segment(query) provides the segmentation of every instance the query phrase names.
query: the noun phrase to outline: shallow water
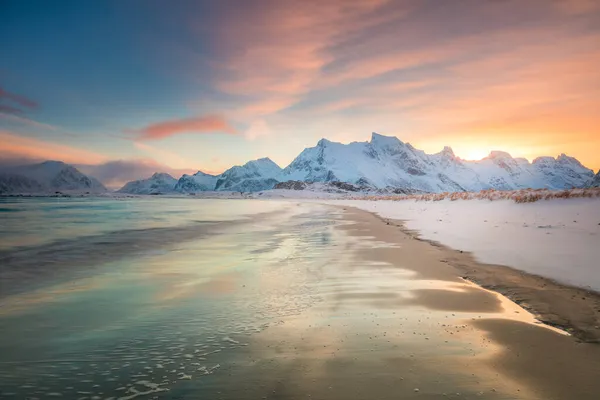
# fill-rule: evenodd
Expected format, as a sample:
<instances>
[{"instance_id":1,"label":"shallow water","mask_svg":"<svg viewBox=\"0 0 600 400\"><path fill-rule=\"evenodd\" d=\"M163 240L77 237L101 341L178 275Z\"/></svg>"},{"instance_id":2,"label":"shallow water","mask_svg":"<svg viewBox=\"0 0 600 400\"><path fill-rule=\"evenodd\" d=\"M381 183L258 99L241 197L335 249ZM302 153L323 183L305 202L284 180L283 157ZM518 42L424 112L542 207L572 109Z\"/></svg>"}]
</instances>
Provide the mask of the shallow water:
<instances>
[{"instance_id":1,"label":"shallow water","mask_svg":"<svg viewBox=\"0 0 600 400\"><path fill-rule=\"evenodd\" d=\"M2 236L12 238L0 253L0 398L130 399L137 398L192 399L318 398L331 399L446 398L543 399L513 377L501 374L489 360L502 349L471 322L487 318L530 326L535 322L530 314L507 300L446 273L426 247L415 255L406 238L373 237L369 223L353 221L342 208L286 201L166 199L159 198L138 200L62 199L59 207L52 199L4 200L3 207L10 216Z\"/></svg>"},{"instance_id":2,"label":"shallow water","mask_svg":"<svg viewBox=\"0 0 600 400\"><path fill-rule=\"evenodd\" d=\"M179 382L217 371L235 349L246 346L250 335L277 323L283 317L299 313L320 299L307 288L316 278L310 270L335 258L336 239L332 210L320 206L298 207L292 203L231 201L145 200L140 201L84 200L41 200L4 202L5 209L14 209L3 228L3 235L14 237L5 247L2 270L14 272L19 257L10 257L11 251L35 255L38 248L52 249L52 264L69 264L69 268L53 275L51 281L27 281L31 287L21 287L18 294L5 297L0 304L0 379L3 395L13 393L17 396L90 396L131 398L142 393L166 390ZM118 259L106 259L104 254L118 246L110 238L134 229L143 244L149 235L169 235L151 247L132 243L125 250L120 245ZM200 224L202 234L198 240L193 234L177 241L178 230L159 231L155 228L186 228L194 221L210 221ZM92 269L83 258L72 262L75 250L95 262ZM90 246L90 235L98 239ZM76 243L89 248L78 249Z\"/></svg>"},{"instance_id":3,"label":"shallow water","mask_svg":"<svg viewBox=\"0 0 600 400\"><path fill-rule=\"evenodd\" d=\"M38 245L60 239L68 239L91 235L130 229L142 229L178 226L194 221L222 221L239 219L257 212L264 212L275 206L267 203L259 205L255 202L238 202L234 204L217 200L204 200L200 205L196 200L183 198L175 200L160 198L127 198L121 199L84 197L80 198L28 198L0 197L0 250L8 250L17 246Z\"/></svg>"}]
</instances>

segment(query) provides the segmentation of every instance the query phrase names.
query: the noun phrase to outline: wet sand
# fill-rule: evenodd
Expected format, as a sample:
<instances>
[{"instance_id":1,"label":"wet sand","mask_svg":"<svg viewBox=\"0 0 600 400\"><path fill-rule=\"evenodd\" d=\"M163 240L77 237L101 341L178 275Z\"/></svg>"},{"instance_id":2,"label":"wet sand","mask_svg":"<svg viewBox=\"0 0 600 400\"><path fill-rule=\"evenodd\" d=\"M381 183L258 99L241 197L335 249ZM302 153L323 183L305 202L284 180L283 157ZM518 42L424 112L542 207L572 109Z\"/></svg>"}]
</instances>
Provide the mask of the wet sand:
<instances>
[{"instance_id":1,"label":"wet sand","mask_svg":"<svg viewBox=\"0 0 600 400\"><path fill-rule=\"evenodd\" d=\"M418 232L407 229L401 221L385 219L374 215L380 221L394 226L413 239L425 242L439 249L443 261L456 269L456 273L464 279L474 282L483 287L502 294L536 315L537 319L549 325L557 327L570 333L580 341L592 343L600 343L600 293L559 283L551 279L531 274L501 265L486 264L476 261L471 253L452 249L437 242L421 238Z\"/></svg>"},{"instance_id":2,"label":"wet sand","mask_svg":"<svg viewBox=\"0 0 600 400\"><path fill-rule=\"evenodd\" d=\"M11 297L14 309L2 307L1 319L0 398L50 397L53 393L67 398L164 399L370 399L518 399L555 400L600 398L600 347L537 321L533 314L506 297L462 278L464 270L449 261L454 251L421 240L370 213L350 208L286 202L282 213L263 213L241 223L223 225L219 235L190 232L190 240L161 247L162 251L82 269L97 274L43 290L43 298L28 299L28 293ZM73 256L70 246L64 255Z\"/></svg>"},{"instance_id":3,"label":"wet sand","mask_svg":"<svg viewBox=\"0 0 600 400\"><path fill-rule=\"evenodd\" d=\"M464 270L449 263L449 250L420 240L367 212L344 207L344 224L336 228L353 239L341 253L339 264L318 271L323 298L321 302L299 315L282 319L279 324L253 336L250 344L236 361L204 382L208 391L224 399L470 399L599 399L600 392L600 345L582 342L564 332L539 322L529 312L500 294L480 287L461 278ZM178 392L182 398L188 398L184 392Z\"/></svg>"}]
</instances>

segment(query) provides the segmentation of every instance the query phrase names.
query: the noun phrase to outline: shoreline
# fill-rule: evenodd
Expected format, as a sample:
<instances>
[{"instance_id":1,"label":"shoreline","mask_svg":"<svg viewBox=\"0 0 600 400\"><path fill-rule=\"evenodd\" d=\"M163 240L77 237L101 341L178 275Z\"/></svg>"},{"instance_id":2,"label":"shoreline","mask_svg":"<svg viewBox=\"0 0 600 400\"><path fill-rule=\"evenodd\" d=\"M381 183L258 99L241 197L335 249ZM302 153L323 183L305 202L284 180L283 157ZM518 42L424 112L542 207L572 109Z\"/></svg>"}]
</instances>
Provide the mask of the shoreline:
<instances>
[{"instance_id":1,"label":"shoreline","mask_svg":"<svg viewBox=\"0 0 600 400\"><path fill-rule=\"evenodd\" d=\"M461 278L465 274L448 262L451 252L399 229L400 222L382 219L373 213L348 206L340 207L296 200L289 202L245 204L251 217L219 233L180 243L181 232L171 231L167 238L175 240L162 251L122 257L120 262L97 270L87 279L87 269L75 266L62 284L45 288L31 296L15 296L0 316L6 323L6 339L0 347L4 361L17 361L21 364L5 364L0 373L9 382L7 390L19 397L48 397L49 392L72 398L77 390L102 397L123 395L124 388L134 394L158 388L165 399L181 399L201 396L228 399L402 399L459 399L596 400L600 389L600 346L581 342L560 330L539 322L533 314L499 293ZM50 360L61 369L48 377L46 365L33 362ZM71 370L79 360L84 362L76 376ZM219 207L231 213L230 204L221 203ZM164 240L153 240L149 247L155 247ZM189 204L190 211L202 205Z\"/></svg>"},{"instance_id":2,"label":"shoreline","mask_svg":"<svg viewBox=\"0 0 600 400\"><path fill-rule=\"evenodd\" d=\"M327 248L335 252L334 261L319 262L311 267L309 288L319 299L311 307L283 318L276 324L252 336L237 363L225 370L238 379L230 384L227 376L215 376L219 381L212 386L224 398L248 399L265 398L292 399L306 398L358 400L368 398L380 399L457 398L552 400L583 399L596 400L600 389L597 373L600 369L600 347L593 344L581 343L563 332L538 322L531 313L498 293L462 279L457 269L444 262L442 249L418 240L370 212L355 208L341 206L327 210L335 220Z\"/></svg>"},{"instance_id":3,"label":"shoreline","mask_svg":"<svg viewBox=\"0 0 600 400\"><path fill-rule=\"evenodd\" d=\"M386 218L380 216L373 212L346 205L334 205L335 207L350 208L356 211L368 213L384 224L393 226L412 239L427 243L441 252L442 261L455 269L459 273L457 277L471 282L485 289L493 291L508 298L531 313L542 323L569 333L581 342L600 344L600 293L587 289L561 283L551 279L516 269L509 266L483 263L476 260L472 253L454 249L439 242L421 237L420 232L409 229L405 226L405 221Z\"/></svg>"}]
</instances>

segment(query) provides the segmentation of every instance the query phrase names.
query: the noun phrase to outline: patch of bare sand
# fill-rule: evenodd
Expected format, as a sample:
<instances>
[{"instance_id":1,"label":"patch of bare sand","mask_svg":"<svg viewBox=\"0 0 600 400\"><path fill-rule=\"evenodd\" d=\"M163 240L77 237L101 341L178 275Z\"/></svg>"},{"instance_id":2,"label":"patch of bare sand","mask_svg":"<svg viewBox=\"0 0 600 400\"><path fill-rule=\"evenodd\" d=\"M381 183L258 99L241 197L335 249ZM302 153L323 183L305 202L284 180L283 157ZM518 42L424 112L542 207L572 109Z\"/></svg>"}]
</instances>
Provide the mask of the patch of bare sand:
<instances>
[{"instance_id":1,"label":"patch of bare sand","mask_svg":"<svg viewBox=\"0 0 600 400\"><path fill-rule=\"evenodd\" d=\"M596 293L562 285L544 278L530 275L504 266L484 265L475 261L471 255L450 249L437 243L419 240L417 235L404 229L398 221L386 221L373 214L346 207L347 217L356 222L356 231L350 226L344 227L352 234L367 235L375 239L397 243L399 248L390 248L383 252L378 249L363 255L392 263L414 271L416 279L436 279L458 282L465 278L493 291L475 287L456 291L447 289L415 289L413 299L399 301L398 305L420 305L430 309L487 314L471 320L469 324L482 331L491 342L492 353L486 356L476 357L477 368L487 368L488 372L522 384L528 388L527 395L521 387L516 398L567 399L600 399L600 347L593 343L583 343L579 340L597 343L600 336L600 296ZM505 295L527 309L533 311L538 319L553 326L565 327L579 339L562 334L535 323L531 315L515 304L504 299L495 292ZM492 315L502 310L498 319Z\"/></svg>"},{"instance_id":2,"label":"patch of bare sand","mask_svg":"<svg viewBox=\"0 0 600 400\"><path fill-rule=\"evenodd\" d=\"M501 373L534 388L539 397L543 399L600 399L600 346L593 344L575 342L572 337L556 334L551 331L532 325L504 319L484 319L475 321L473 325L486 332L489 338L501 347L496 355L485 362Z\"/></svg>"},{"instance_id":3,"label":"patch of bare sand","mask_svg":"<svg viewBox=\"0 0 600 400\"><path fill-rule=\"evenodd\" d=\"M529 312L501 295L461 279L461 271L446 261L444 249L418 240L392 225L387 225L370 213L347 209L335 231L342 236L338 260L321 266L310 292L322 298L316 305L298 315L283 318L276 324L254 336L234 362L202 383L207 392L217 391L222 399L338 399L342 400L377 399L505 399L534 400L597 399L600 392L598 345L577 342L571 337L538 323Z\"/></svg>"},{"instance_id":4,"label":"patch of bare sand","mask_svg":"<svg viewBox=\"0 0 600 400\"><path fill-rule=\"evenodd\" d=\"M375 220L382 221L382 226L377 229L385 231L384 236L389 236L390 240L398 240L402 241L415 240L431 244L429 252L434 252L437 258L451 267L447 272L455 278L460 277L476 283L480 286L502 294L536 315L539 320L549 325L560 328L572 334L581 341L593 343L600 343L600 294L592 291L559 283L547 278L530 274L506 266L478 263L470 253L454 250L437 242L428 240L422 239L417 232L406 229L401 221L383 219L373 214L368 213ZM355 218L365 212L357 209L345 208ZM426 269L418 273L426 276L430 270Z\"/></svg>"},{"instance_id":5,"label":"patch of bare sand","mask_svg":"<svg viewBox=\"0 0 600 400\"><path fill-rule=\"evenodd\" d=\"M367 212L346 209L343 220L334 230L345 238L339 249L339 259L322 267L310 292L321 297L322 301L299 315L284 318L277 324L254 336L235 365L212 378L214 387L219 389L222 398L249 399L447 399L596 399L600 386L595 380L598 363L597 346L578 343L571 337L536 322L531 314L505 297L460 278L460 270L445 262L442 249L414 239L394 226L385 224ZM557 355L553 348L555 342L565 347ZM542 372L534 371L536 362L545 364ZM524 342L516 331L525 331ZM529 354L525 362L519 363L523 354ZM589 351L585 357L579 357L579 351ZM571 368L572 363L582 363L575 369ZM537 337L540 343L529 343Z\"/></svg>"}]
</instances>

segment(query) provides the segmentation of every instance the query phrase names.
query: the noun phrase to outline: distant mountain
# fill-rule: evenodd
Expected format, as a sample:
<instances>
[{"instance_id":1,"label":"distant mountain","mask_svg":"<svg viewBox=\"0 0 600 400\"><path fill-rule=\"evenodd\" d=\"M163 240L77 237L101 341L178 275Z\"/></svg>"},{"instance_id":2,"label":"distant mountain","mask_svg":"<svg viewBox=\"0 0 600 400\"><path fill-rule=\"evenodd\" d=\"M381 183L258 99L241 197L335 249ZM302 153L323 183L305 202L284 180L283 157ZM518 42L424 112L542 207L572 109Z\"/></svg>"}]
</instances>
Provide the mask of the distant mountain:
<instances>
[{"instance_id":1,"label":"distant mountain","mask_svg":"<svg viewBox=\"0 0 600 400\"><path fill-rule=\"evenodd\" d=\"M576 160L563 154L557 158L547 157L538 158L532 163L520 158L512 158L508 153L495 151L481 161L465 161L455 156L451 148L447 147L440 153L429 155L394 137L389 137L373 133L370 142L355 142L348 144L335 143L322 138L315 147L305 149L289 166L284 169L280 180L285 181L290 180L314 182L342 181L361 186L369 186L375 188L384 188L388 187L419 191L433 192L493 189L506 190L524 188L542 188L559 189L583 186L593 175L592 171L584 167Z\"/></svg>"},{"instance_id":2,"label":"distant mountain","mask_svg":"<svg viewBox=\"0 0 600 400\"><path fill-rule=\"evenodd\" d=\"M511 190L522 188L536 188L561 189L584 186L594 177L594 173L574 158L562 154L556 158L550 157L539 157L531 163L523 158L514 158L506 152L494 151L480 161L465 161L456 156L450 147L446 147L439 153L429 154L395 138L373 133L370 141L343 144L321 139L315 147L306 148L283 170L268 158L251 161L241 166L235 166L219 175L209 175L200 171L193 175L183 175L173 187L174 192L189 193L204 191L259 191L274 188L276 184L290 181L303 182L339 182L351 184L363 190L384 189L389 192L431 192L478 191L484 189ZM119 191L129 190L128 185Z\"/></svg>"},{"instance_id":3,"label":"distant mountain","mask_svg":"<svg viewBox=\"0 0 600 400\"><path fill-rule=\"evenodd\" d=\"M173 192L175 186L179 181L167 173L154 173L150 178L129 182L118 191L119 193L142 194L163 194Z\"/></svg>"},{"instance_id":4,"label":"distant mountain","mask_svg":"<svg viewBox=\"0 0 600 400\"><path fill-rule=\"evenodd\" d=\"M200 191L210 191L214 190L217 180L217 176L207 174L201 171L199 171L192 175L185 174L179 179L174 188L174 191L182 193L192 193Z\"/></svg>"},{"instance_id":5,"label":"distant mountain","mask_svg":"<svg viewBox=\"0 0 600 400\"><path fill-rule=\"evenodd\" d=\"M170 191L181 193L193 193L203 191L235 191L244 192L265 190L273 188L279 181L278 178L282 170L278 165L268 158L261 158L261 159L250 161L241 166L235 166L218 175L212 175L199 171L193 175L184 174L180 179L175 181ZM118 191L122 193L143 194L150 194L148 193L140 193L139 188L145 188L154 180L151 178L145 180L129 182Z\"/></svg>"},{"instance_id":6,"label":"distant mountain","mask_svg":"<svg viewBox=\"0 0 600 400\"><path fill-rule=\"evenodd\" d=\"M107 190L101 183L94 178L85 175L74 167L59 161L48 161L37 164L23 165L3 168L0 172L0 194L45 194L57 192L80 193L90 192L91 193L97 193L106 192Z\"/></svg>"},{"instance_id":7,"label":"distant mountain","mask_svg":"<svg viewBox=\"0 0 600 400\"><path fill-rule=\"evenodd\" d=\"M600 187L600 169L597 174L588 182L586 186L589 187Z\"/></svg>"},{"instance_id":8,"label":"distant mountain","mask_svg":"<svg viewBox=\"0 0 600 400\"><path fill-rule=\"evenodd\" d=\"M215 186L215 190L224 191L237 191L241 192L256 191L271 189L279 182L278 178L283 170L269 158L262 158L247 163L242 166L235 166L231 168L219 175Z\"/></svg>"},{"instance_id":9,"label":"distant mountain","mask_svg":"<svg viewBox=\"0 0 600 400\"><path fill-rule=\"evenodd\" d=\"M370 142L355 142L348 144L335 143L322 138L315 147L305 149L282 173L282 180L296 180L312 182L328 182L339 181L374 188L396 187L431 192L450 190L465 190L464 186L447 176L443 171L453 170L466 176L468 171L449 148L435 156L429 156L409 144L405 144L395 137L388 137L374 133Z\"/></svg>"},{"instance_id":10,"label":"distant mountain","mask_svg":"<svg viewBox=\"0 0 600 400\"><path fill-rule=\"evenodd\" d=\"M534 169L541 177L543 182L547 184L549 188L561 189L584 186L594 175L593 171L582 165L577 159L561 154L555 160L551 157L542 157L536 158L533 162Z\"/></svg>"}]
</instances>

